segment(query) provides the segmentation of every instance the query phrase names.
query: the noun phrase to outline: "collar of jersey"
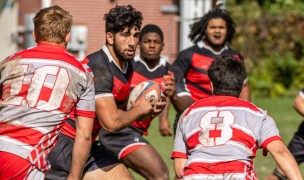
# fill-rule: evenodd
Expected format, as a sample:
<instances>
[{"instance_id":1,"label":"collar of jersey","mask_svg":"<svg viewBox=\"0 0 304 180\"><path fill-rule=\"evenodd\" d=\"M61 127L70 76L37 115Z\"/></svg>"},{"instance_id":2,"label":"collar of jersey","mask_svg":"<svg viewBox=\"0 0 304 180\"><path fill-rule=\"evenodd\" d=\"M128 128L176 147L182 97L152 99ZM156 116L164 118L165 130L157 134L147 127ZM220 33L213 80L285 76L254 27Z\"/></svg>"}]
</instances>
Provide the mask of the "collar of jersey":
<instances>
[{"instance_id":1,"label":"collar of jersey","mask_svg":"<svg viewBox=\"0 0 304 180\"><path fill-rule=\"evenodd\" d=\"M134 57L134 61L138 61L142 63L146 68L149 72L153 72L157 69L162 66L165 66L167 61L164 57L161 57L158 65L157 65L153 68L152 69L150 68L149 67L145 61L141 59L139 54L138 54Z\"/></svg>"},{"instance_id":2,"label":"collar of jersey","mask_svg":"<svg viewBox=\"0 0 304 180\"><path fill-rule=\"evenodd\" d=\"M106 45L105 44L102 48L102 49L106 54L108 58L110 63L113 62L118 69L123 73L126 74L128 68L128 64L130 63L127 62L125 71L121 69L121 68L116 62L110 53Z\"/></svg>"},{"instance_id":3,"label":"collar of jersey","mask_svg":"<svg viewBox=\"0 0 304 180\"><path fill-rule=\"evenodd\" d=\"M202 41L198 41L197 44L197 45L199 48L203 48L207 49L213 53L213 54L218 55L222 54L224 51L228 49L228 47L226 43L225 45L221 50L217 52L213 50L213 49L208 46L201 40Z\"/></svg>"},{"instance_id":4,"label":"collar of jersey","mask_svg":"<svg viewBox=\"0 0 304 180\"><path fill-rule=\"evenodd\" d=\"M48 48L54 49L61 50L65 51L67 49L65 47L57 44L45 42L40 42L36 45L39 47L46 48L50 49Z\"/></svg>"}]
</instances>

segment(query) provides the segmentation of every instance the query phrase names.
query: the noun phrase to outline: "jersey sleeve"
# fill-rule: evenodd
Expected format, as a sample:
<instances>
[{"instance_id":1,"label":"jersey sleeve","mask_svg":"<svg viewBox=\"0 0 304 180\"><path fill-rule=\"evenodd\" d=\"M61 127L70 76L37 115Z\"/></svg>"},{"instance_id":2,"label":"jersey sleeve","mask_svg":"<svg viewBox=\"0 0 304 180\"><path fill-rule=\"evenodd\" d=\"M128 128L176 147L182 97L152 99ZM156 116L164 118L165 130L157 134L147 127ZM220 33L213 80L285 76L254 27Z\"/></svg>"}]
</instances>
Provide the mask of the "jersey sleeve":
<instances>
[{"instance_id":1,"label":"jersey sleeve","mask_svg":"<svg viewBox=\"0 0 304 180\"><path fill-rule=\"evenodd\" d=\"M265 154L265 150L267 145L271 142L275 140L282 140L279 134L279 131L274 121L270 116L266 115L265 115L261 123L261 128L259 132L258 139L258 145L259 147L264 149L264 156Z\"/></svg>"},{"instance_id":2,"label":"jersey sleeve","mask_svg":"<svg viewBox=\"0 0 304 180\"><path fill-rule=\"evenodd\" d=\"M78 102L76 108L75 114L78 116L82 116L86 117L95 118L95 94L94 83L92 75L87 71L86 72L86 80L87 78L86 84L83 88Z\"/></svg>"},{"instance_id":3,"label":"jersey sleeve","mask_svg":"<svg viewBox=\"0 0 304 180\"><path fill-rule=\"evenodd\" d=\"M91 62L95 60L93 60L89 59L89 64L88 64L92 71L94 75L95 83L95 99L102 97L113 96L112 89L114 81L113 75L110 69L106 64L102 63L97 63Z\"/></svg>"},{"instance_id":4,"label":"jersey sleeve","mask_svg":"<svg viewBox=\"0 0 304 180\"><path fill-rule=\"evenodd\" d=\"M176 86L176 92L177 96L191 96L189 91L186 86L185 77L186 74L190 66L192 54L186 50L179 53L176 59L170 68L174 73Z\"/></svg>"},{"instance_id":5,"label":"jersey sleeve","mask_svg":"<svg viewBox=\"0 0 304 180\"><path fill-rule=\"evenodd\" d=\"M184 115L187 110L186 111L185 109L184 114L182 114L179 120L176 130L175 138L174 142L174 146L173 151L171 157L172 159L177 158L182 158L187 159L187 154L188 150L186 142L186 139L184 135L183 134L183 126L187 116Z\"/></svg>"}]
</instances>

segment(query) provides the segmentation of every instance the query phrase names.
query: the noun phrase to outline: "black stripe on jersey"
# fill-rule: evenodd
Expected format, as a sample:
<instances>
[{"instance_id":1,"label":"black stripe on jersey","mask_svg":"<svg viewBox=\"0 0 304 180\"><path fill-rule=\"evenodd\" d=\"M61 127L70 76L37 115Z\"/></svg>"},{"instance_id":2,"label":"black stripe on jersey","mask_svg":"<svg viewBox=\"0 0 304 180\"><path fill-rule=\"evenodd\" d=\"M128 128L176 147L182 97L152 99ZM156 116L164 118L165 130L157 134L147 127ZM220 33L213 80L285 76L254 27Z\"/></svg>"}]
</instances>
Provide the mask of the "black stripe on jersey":
<instances>
[{"instance_id":1,"label":"black stripe on jersey","mask_svg":"<svg viewBox=\"0 0 304 180\"><path fill-rule=\"evenodd\" d=\"M159 78L166 74L167 74L169 68L169 64L167 63L166 62L166 66L161 66L156 69L152 72L148 70L142 62L138 61L132 61L133 70L139 74L147 78L148 79L154 79Z\"/></svg>"},{"instance_id":2,"label":"black stripe on jersey","mask_svg":"<svg viewBox=\"0 0 304 180\"><path fill-rule=\"evenodd\" d=\"M206 94L210 94L211 96L212 92L213 91L207 90L209 89L204 88L198 84L196 83L190 82L188 79L187 82L188 84L192 84L190 85L200 90L201 91L205 92Z\"/></svg>"},{"instance_id":3,"label":"black stripe on jersey","mask_svg":"<svg viewBox=\"0 0 304 180\"><path fill-rule=\"evenodd\" d=\"M203 74L207 74L206 75L208 74L207 70L202 69L191 66L193 67L191 69L194 71L199 72Z\"/></svg>"}]
</instances>

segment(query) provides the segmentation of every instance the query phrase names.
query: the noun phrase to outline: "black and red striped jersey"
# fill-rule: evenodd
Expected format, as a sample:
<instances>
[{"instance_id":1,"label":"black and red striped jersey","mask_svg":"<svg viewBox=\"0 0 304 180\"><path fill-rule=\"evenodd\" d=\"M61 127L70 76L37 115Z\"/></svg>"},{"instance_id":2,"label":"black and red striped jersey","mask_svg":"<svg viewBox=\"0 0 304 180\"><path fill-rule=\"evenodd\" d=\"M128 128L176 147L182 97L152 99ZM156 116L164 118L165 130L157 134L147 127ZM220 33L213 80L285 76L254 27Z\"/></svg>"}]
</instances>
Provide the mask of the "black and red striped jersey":
<instances>
[{"instance_id":1,"label":"black and red striped jersey","mask_svg":"<svg viewBox=\"0 0 304 180\"><path fill-rule=\"evenodd\" d=\"M95 83L95 99L104 97L113 96L115 100L117 107L123 109L130 92L130 86L133 73L133 69L131 63L127 63L127 67L124 72L114 60L106 46L105 45L102 49L89 55L85 61L88 61L89 71L93 72ZM62 133L70 137L74 138L76 134L75 127L71 117L66 124L63 129ZM96 138L100 129L100 125L97 119L95 119L93 129L93 140Z\"/></svg>"},{"instance_id":2,"label":"black and red striped jersey","mask_svg":"<svg viewBox=\"0 0 304 180\"><path fill-rule=\"evenodd\" d=\"M212 49L208 47L201 41L195 45L191 47L180 52L174 63L172 65L172 69L174 73L176 81L176 90L177 96L185 96L183 95L191 96L192 100L195 101L211 96L212 92L211 93L210 81L207 72L209 66L212 62L214 57L225 54L234 55L238 59L242 60L242 58L238 52L232 49L227 46L225 46L218 52L213 51Z\"/></svg>"},{"instance_id":3,"label":"black and red striped jersey","mask_svg":"<svg viewBox=\"0 0 304 180\"><path fill-rule=\"evenodd\" d=\"M165 58L161 57L159 64L152 69L148 67L148 66L140 57L140 55L136 55L132 64L134 70L132 79L131 84L131 89L132 89L137 85L142 82L147 80L151 80L160 84L163 91L164 91L164 81L163 76L167 74L169 70L170 66L170 65ZM132 125L138 128L143 131L146 136L148 134L147 129L148 129L153 118L148 118L147 120L139 121L134 121Z\"/></svg>"}]
</instances>

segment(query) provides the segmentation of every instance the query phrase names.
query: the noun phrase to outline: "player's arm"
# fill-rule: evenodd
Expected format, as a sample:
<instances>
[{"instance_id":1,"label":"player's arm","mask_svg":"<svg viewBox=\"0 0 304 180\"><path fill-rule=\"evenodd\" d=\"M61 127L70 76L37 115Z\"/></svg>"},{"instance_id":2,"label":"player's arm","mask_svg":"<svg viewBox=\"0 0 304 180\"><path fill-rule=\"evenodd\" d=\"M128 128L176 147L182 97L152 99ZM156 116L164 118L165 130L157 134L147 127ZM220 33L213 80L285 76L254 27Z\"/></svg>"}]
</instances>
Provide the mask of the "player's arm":
<instances>
[{"instance_id":1,"label":"player's arm","mask_svg":"<svg viewBox=\"0 0 304 180\"><path fill-rule=\"evenodd\" d=\"M277 164L280 168L285 174L289 179L296 180L301 180L302 178L300 170L294 158L282 141L278 140L275 140L267 145L266 148L268 152L270 152Z\"/></svg>"},{"instance_id":2,"label":"player's arm","mask_svg":"<svg viewBox=\"0 0 304 180\"><path fill-rule=\"evenodd\" d=\"M164 109L162 113L160 113L159 118L159 130L161 135L164 136L171 136L172 134L168 117L169 117L169 111L171 103L169 98L167 98L167 104Z\"/></svg>"},{"instance_id":3,"label":"player's arm","mask_svg":"<svg viewBox=\"0 0 304 180\"><path fill-rule=\"evenodd\" d=\"M94 118L82 117L84 116L79 116L75 119L76 125L76 133L75 142L73 147L72 158L72 163L70 173L68 177L69 180L76 179L81 179L82 177L83 169L87 161L88 156L91 148L92 140L92 131Z\"/></svg>"},{"instance_id":4,"label":"player's arm","mask_svg":"<svg viewBox=\"0 0 304 180\"><path fill-rule=\"evenodd\" d=\"M301 115L304 116L304 98L303 91L301 91L296 97L294 100L293 104L293 108Z\"/></svg>"},{"instance_id":5,"label":"player's arm","mask_svg":"<svg viewBox=\"0 0 304 180\"><path fill-rule=\"evenodd\" d=\"M177 113L180 115L184 112L184 110L188 108L192 103L193 105L193 101L189 92L186 87L185 77L187 73L190 66L192 54L192 52L187 50L179 53L178 56L172 65L171 64L170 71L174 72L175 82L175 92L174 96L169 96L172 103Z\"/></svg>"},{"instance_id":6,"label":"player's arm","mask_svg":"<svg viewBox=\"0 0 304 180\"><path fill-rule=\"evenodd\" d=\"M185 164L187 160L188 159L180 158L174 158L174 168L177 180L178 179L182 179L183 170L185 166Z\"/></svg>"},{"instance_id":7,"label":"player's arm","mask_svg":"<svg viewBox=\"0 0 304 180\"><path fill-rule=\"evenodd\" d=\"M96 102L96 114L99 121L102 127L106 130L110 132L115 131L128 126L129 125L134 121L140 119L141 116L148 114L153 112L153 106L152 99L147 99L143 96L142 96L135 102L133 104L131 109L127 111L125 111L118 109L113 96L108 96L110 97L104 97L96 99L95 104Z\"/></svg>"}]
</instances>

